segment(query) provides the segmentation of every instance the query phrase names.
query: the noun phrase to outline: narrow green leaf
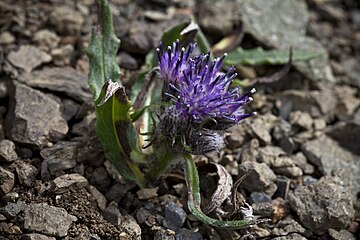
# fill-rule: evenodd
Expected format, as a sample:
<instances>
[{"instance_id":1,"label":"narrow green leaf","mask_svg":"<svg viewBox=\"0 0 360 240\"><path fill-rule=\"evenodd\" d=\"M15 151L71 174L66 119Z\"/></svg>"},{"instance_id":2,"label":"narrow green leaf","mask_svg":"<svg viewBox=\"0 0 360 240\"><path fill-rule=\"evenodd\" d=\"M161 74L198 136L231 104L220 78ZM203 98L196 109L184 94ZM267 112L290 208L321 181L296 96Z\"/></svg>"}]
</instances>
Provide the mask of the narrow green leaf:
<instances>
[{"instance_id":1,"label":"narrow green leaf","mask_svg":"<svg viewBox=\"0 0 360 240\"><path fill-rule=\"evenodd\" d=\"M144 185L144 179L137 165L131 161L130 157L136 137L131 131L132 125L129 112L131 105L126 95L124 88L119 81L120 70L116 62L116 56L120 41L114 33L111 11L107 0L97 0L99 12L100 27L96 28L101 31L93 31L92 37L89 46L85 51L89 59L90 67L88 82L93 94L96 114L96 132L103 146L105 153L125 179L132 181L136 181L140 186Z\"/></svg>"},{"instance_id":2,"label":"narrow green leaf","mask_svg":"<svg viewBox=\"0 0 360 240\"><path fill-rule=\"evenodd\" d=\"M225 221L214 219L208 216L203 213L200 206L201 204L200 186L198 173L196 167L195 162L189 154L184 154L185 164L185 179L187 184L188 192L188 207L191 213L198 219L206 224L216 227L226 229L243 229L248 227L253 223L245 220Z\"/></svg>"},{"instance_id":3,"label":"narrow green leaf","mask_svg":"<svg viewBox=\"0 0 360 240\"><path fill-rule=\"evenodd\" d=\"M289 60L289 51L277 50L276 49L272 50L265 50L260 47L252 49L246 50L240 47L229 53L224 62L228 65L234 65L241 64L252 65L271 64L275 65L286 64ZM316 58L320 57L322 55L321 53L304 51L293 51L292 61L307 61Z\"/></svg>"}]
</instances>

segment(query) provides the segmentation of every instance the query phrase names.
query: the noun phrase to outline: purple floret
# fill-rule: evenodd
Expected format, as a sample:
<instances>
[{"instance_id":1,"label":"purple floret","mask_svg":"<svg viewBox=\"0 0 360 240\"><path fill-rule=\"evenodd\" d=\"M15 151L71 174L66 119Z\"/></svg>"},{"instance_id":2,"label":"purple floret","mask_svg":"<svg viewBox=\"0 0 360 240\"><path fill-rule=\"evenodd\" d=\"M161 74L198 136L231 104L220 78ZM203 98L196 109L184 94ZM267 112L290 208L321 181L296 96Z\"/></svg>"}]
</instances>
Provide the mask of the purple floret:
<instances>
[{"instance_id":1,"label":"purple floret","mask_svg":"<svg viewBox=\"0 0 360 240\"><path fill-rule=\"evenodd\" d=\"M183 46L180 50L179 48L179 40L174 42L172 47L168 46L167 50L163 50L162 42L160 42L159 47L156 49L158 57L159 67L160 67L159 76L160 78L165 80L169 83L175 84L179 82L182 77L183 77L182 72L188 67L190 56L196 45L195 43L189 45L187 52Z\"/></svg>"}]
</instances>

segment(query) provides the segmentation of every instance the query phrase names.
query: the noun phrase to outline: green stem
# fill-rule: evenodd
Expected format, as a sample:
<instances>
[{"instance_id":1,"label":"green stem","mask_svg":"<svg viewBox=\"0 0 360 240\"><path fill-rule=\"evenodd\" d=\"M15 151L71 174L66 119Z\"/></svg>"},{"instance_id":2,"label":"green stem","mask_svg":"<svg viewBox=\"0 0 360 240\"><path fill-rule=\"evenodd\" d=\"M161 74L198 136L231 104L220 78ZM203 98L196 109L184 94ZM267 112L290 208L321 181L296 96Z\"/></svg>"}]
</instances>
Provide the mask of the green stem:
<instances>
[{"instance_id":1,"label":"green stem","mask_svg":"<svg viewBox=\"0 0 360 240\"><path fill-rule=\"evenodd\" d=\"M249 227L252 223L245 220L225 221L215 219L208 216L203 213L200 206L201 204L201 198L200 191L199 178L195 163L190 154L184 154L183 156L185 160L185 177L188 189L188 207L191 213L197 218L204 223L216 227L226 229L243 229Z\"/></svg>"},{"instance_id":2,"label":"green stem","mask_svg":"<svg viewBox=\"0 0 360 240\"><path fill-rule=\"evenodd\" d=\"M162 174L167 170L169 166L171 161L175 159L177 156L169 147L164 144L159 147L155 149L155 157L156 157L152 166L147 176L147 178L150 182L156 180L156 178Z\"/></svg>"}]
</instances>

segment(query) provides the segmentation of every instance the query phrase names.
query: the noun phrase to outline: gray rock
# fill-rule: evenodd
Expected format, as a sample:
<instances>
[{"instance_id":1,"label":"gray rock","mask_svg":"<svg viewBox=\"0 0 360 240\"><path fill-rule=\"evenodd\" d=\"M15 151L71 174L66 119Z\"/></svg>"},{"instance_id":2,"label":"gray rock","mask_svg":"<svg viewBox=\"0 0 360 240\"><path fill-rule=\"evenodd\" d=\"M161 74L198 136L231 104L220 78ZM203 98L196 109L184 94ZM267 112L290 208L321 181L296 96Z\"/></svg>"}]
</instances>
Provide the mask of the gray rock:
<instances>
[{"instance_id":1,"label":"gray rock","mask_svg":"<svg viewBox=\"0 0 360 240\"><path fill-rule=\"evenodd\" d=\"M308 13L305 3L301 1L291 0L285 2L281 0L275 0L271 1L263 0L240 0L241 20L246 32L252 35L261 42L269 46L284 50L288 50L292 46L296 50L302 50L321 53L322 57L306 62L294 62L294 66L311 79L318 80L325 79L333 82L334 78L329 64L327 51L322 46L319 42L312 38L305 36L306 30L306 25L308 18Z\"/></svg>"},{"instance_id":2,"label":"gray rock","mask_svg":"<svg viewBox=\"0 0 360 240\"><path fill-rule=\"evenodd\" d=\"M315 178L311 176L303 176L303 185L306 186L313 184L319 181L318 180L318 179Z\"/></svg>"},{"instance_id":3,"label":"gray rock","mask_svg":"<svg viewBox=\"0 0 360 240\"><path fill-rule=\"evenodd\" d=\"M198 232L194 232L188 229L182 228L184 229L181 229L176 233L175 238L177 240L201 240L203 239L202 235Z\"/></svg>"},{"instance_id":4,"label":"gray rock","mask_svg":"<svg viewBox=\"0 0 360 240\"><path fill-rule=\"evenodd\" d=\"M14 35L7 31L3 32L0 35L0 44L9 44L13 43L16 39Z\"/></svg>"},{"instance_id":5,"label":"gray rock","mask_svg":"<svg viewBox=\"0 0 360 240\"><path fill-rule=\"evenodd\" d=\"M173 230L177 230L177 229L181 228L185 221L187 216L186 212L174 202L169 202L169 203L165 205L165 226Z\"/></svg>"},{"instance_id":6,"label":"gray rock","mask_svg":"<svg viewBox=\"0 0 360 240\"><path fill-rule=\"evenodd\" d=\"M62 109L63 117L64 117L66 121L68 121L74 117L75 117L77 113L80 108L80 105L76 102L74 100L68 99L62 99Z\"/></svg>"},{"instance_id":7,"label":"gray rock","mask_svg":"<svg viewBox=\"0 0 360 240\"><path fill-rule=\"evenodd\" d=\"M32 234L27 234L23 235L21 239L24 240L56 240L56 238L52 237L48 237L48 236L36 233L30 233Z\"/></svg>"},{"instance_id":8,"label":"gray rock","mask_svg":"<svg viewBox=\"0 0 360 240\"><path fill-rule=\"evenodd\" d=\"M246 138L246 137L248 134L246 130L247 130L247 127L244 125L246 124L238 124L231 128L231 134L227 135L226 137L227 147L232 150L242 147L245 142Z\"/></svg>"},{"instance_id":9,"label":"gray rock","mask_svg":"<svg viewBox=\"0 0 360 240\"><path fill-rule=\"evenodd\" d=\"M92 173L89 182L96 187L99 191L104 192L109 188L111 184L111 180L108 175L106 169L103 167L97 167Z\"/></svg>"},{"instance_id":10,"label":"gray rock","mask_svg":"<svg viewBox=\"0 0 360 240\"><path fill-rule=\"evenodd\" d=\"M157 186L156 188L144 188L140 189L137 193L138 198L142 200L145 200L156 197L158 196L157 192L158 190Z\"/></svg>"},{"instance_id":11,"label":"gray rock","mask_svg":"<svg viewBox=\"0 0 360 240\"><path fill-rule=\"evenodd\" d=\"M281 100L280 115L286 119L289 115L291 111L301 111L309 113L311 117L315 118L324 116L330 119L334 118L334 111L337 101L332 90L330 89L324 90L305 91L295 90L287 90L281 93Z\"/></svg>"},{"instance_id":12,"label":"gray rock","mask_svg":"<svg viewBox=\"0 0 360 240\"><path fill-rule=\"evenodd\" d=\"M50 55L38 48L34 46L30 45L21 45L19 49L15 51L10 52L8 56L8 60L15 66L23 70L28 73L29 73L35 68L43 63L47 63L51 61L52 59Z\"/></svg>"},{"instance_id":13,"label":"gray rock","mask_svg":"<svg viewBox=\"0 0 360 240\"><path fill-rule=\"evenodd\" d=\"M291 112L289 116L289 122L294 125L302 129L310 130L312 128L313 120L311 117L308 112L294 111L296 112Z\"/></svg>"},{"instance_id":14,"label":"gray rock","mask_svg":"<svg viewBox=\"0 0 360 240\"><path fill-rule=\"evenodd\" d=\"M110 201L114 201L119 202L124 197L127 192L135 186L135 184L131 183L127 183L123 184L119 183L117 183L113 185L106 194L106 198Z\"/></svg>"},{"instance_id":15,"label":"gray rock","mask_svg":"<svg viewBox=\"0 0 360 240\"><path fill-rule=\"evenodd\" d=\"M53 188L55 193L59 194L62 193L69 191L71 189L78 189L86 187L88 184L88 183L87 179L79 174L75 173L73 174L68 174L62 175L58 177L52 181Z\"/></svg>"},{"instance_id":16,"label":"gray rock","mask_svg":"<svg viewBox=\"0 0 360 240\"><path fill-rule=\"evenodd\" d=\"M139 68L138 64L136 59L129 54L125 52L120 52L119 57L119 64L121 68L123 68L131 70L135 70Z\"/></svg>"},{"instance_id":17,"label":"gray rock","mask_svg":"<svg viewBox=\"0 0 360 240\"><path fill-rule=\"evenodd\" d=\"M247 161L248 162L244 162L239 165L239 175L241 176L246 173L250 172L250 174L243 182L241 186L248 190L249 191L253 192L254 191L262 192L262 191L270 195L271 196L276 190L276 184L273 182L276 180L276 176L273 172L268 166L267 164Z\"/></svg>"},{"instance_id":18,"label":"gray rock","mask_svg":"<svg viewBox=\"0 0 360 240\"><path fill-rule=\"evenodd\" d=\"M340 169L345 169L348 173L348 178L350 185L350 189L355 197L360 185L360 163L357 156L339 146L338 142L329 137L325 135L323 135L313 140L305 142L301 147L302 151L310 162L317 166L321 173L325 175L330 175L335 170Z\"/></svg>"},{"instance_id":19,"label":"gray rock","mask_svg":"<svg viewBox=\"0 0 360 240\"><path fill-rule=\"evenodd\" d=\"M66 5L61 5L63 6L54 6L49 17L49 21L55 28L58 33L72 35L77 35L81 33L82 27L84 21L84 17L77 11L76 11L72 8Z\"/></svg>"},{"instance_id":20,"label":"gray rock","mask_svg":"<svg viewBox=\"0 0 360 240\"><path fill-rule=\"evenodd\" d=\"M17 203L7 203L7 204L3 209L3 213L9 218L14 218L18 214L25 209L26 205L26 203L22 201L18 201Z\"/></svg>"},{"instance_id":21,"label":"gray rock","mask_svg":"<svg viewBox=\"0 0 360 240\"><path fill-rule=\"evenodd\" d=\"M89 184L87 188L89 192L93 195L97 202L98 206L101 210L103 210L105 209L107 204L107 200L103 194L97 190L94 186L90 185Z\"/></svg>"},{"instance_id":22,"label":"gray rock","mask_svg":"<svg viewBox=\"0 0 360 240\"><path fill-rule=\"evenodd\" d=\"M353 121L349 121L347 122L341 122L337 124L327 131L327 135L331 137L333 139L343 148L352 153L356 155L355 157L356 157L360 156L360 149L358 143L359 141L360 143L360 122Z\"/></svg>"},{"instance_id":23,"label":"gray rock","mask_svg":"<svg viewBox=\"0 0 360 240\"><path fill-rule=\"evenodd\" d=\"M277 119L275 115L270 114L266 114L258 117L251 122L249 121L246 122L247 125L252 132L255 137L259 139L260 143L267 145L271 144L272 136L271 138L270 132L274 126Z\"/></svg>"},{"instance_id":24,"label":"gray rock","mask_svg":"<svg viewBox=\"0 0 360 240\"><path fill-rule=\"evenodd\" d=\"M290 233L294 233L305 234L306 230L305 228L304 228L297 222L291 217L290 216L278 222L276 226L272 231L272 235L277 236L284 236L284 237L290 234Z\"/></svg>"},{"instance_id":25,"label":"gray rock","mask_svg":"<svg viewBox=\"0 0 360 240\"><path fill-rule=\"evenodd\" d=\"M0 196L2 196L10 192L14 186L15 182L15 177L13 173L7 170L0 166Z\"/></svg>"},{"instance_id":26,"label":"gray rock","mask_svg":"<svg viewBox=\"0 0 360 240\"><path fill-rule=\"evenodd\" d=\"M18 80L30 86L57 92L63 93L72 98L80 102L87 102L92 100L91 94L87 84L87 78L85 75L71 67L44 67L46 68L30 73L26 73L19 76Z\"/></svg>"},{"instance_id":27,"label":"gray rock","mask_svg":"<svg viewBox=\"0 0 360 240\"><path fill-rule=\"evenodd\" d=\"M334 240L356 240L356 238L353 234L346 230L343 230L337 231L333 229L329 229L329 234L332 238Z\"/></svg>"},{"instance_id":28,"label":"gray rock","mask_svg":"<svg viewBox=\"0 0 360 240\"><path fill-rule=\"evenodd\" d=\"M214 33L215 34L226 35L231 33L233 29L234 25L239 19L237 15L234 11L238 10L237 3L236 1L228 0L222 0L215 3L211 0L207 0L203 1L198 1L198 8L199 9L198 16L198 21L201 27L208 32Z\"/></svg>"},{"instance_id":29,"label":"gray rock","mask_svg":"<svg viewBox=\"0 0 360 240\"><path fill-rule=\"evenodd\" d=\"M288 178L281 176L280 176L276 179L277 189L277 190L274 196L275 197L279 197L283 199L287 199L287 196L289 192L290 184L290 180Z\"/></svg>"},{"instance_id":30,"label":"gray rock","mask_svg":"<svg viewBox=\"0 0 360 240\"><path fill-rule=\"evenodd\" d=\"M4 221L7 220L5 216L2 214L0 214L0 221Z\"/></svg>"},{"instance_id":31,"label":"gray rock","mask_svg":"<svg viewBox=\"0 0 360 240\"><path fill-rule=\"evenodd\" d=\"M2 197L3 202L14 202L12 203L16 202L16 201L19 197L20 196L19 193L12 191L14 192L10 192L6 194Z\"/></svg>"},{"instance_id":32,"label":"gray rock","mask_svg":"<svg viewBox=\"0 0 360 240\"><path fill-rule=\"evenodd\" d=\"M42 29L44 30L40 30L34 34L34 36L33 40L37 43L40 48L46 51L47 51L58 46L60 39L57 35L56 33L46 29Z\"/></svg>"},{"instance_id":33,"label":"gray rock","mask_svg":"<svg viewBox=\"0 0 360 240\"><path fill-rule=\"evenodd\" d=\"M300 186L295 189L295 191L289 194L289 202L292 208L297 214L299 216L300 220L305 227L319 235L326 233L329 228L340 229L344 229L350 224L355 212L352 203L352 198L350 192L348 191L349 185L343 179L344 172L336 172L336 175L323 177L318 182L308 186Z\"/></svg>"},{"instance_id":34,"label":"gray rock","mask_svg":"<svg viewBox=\"0 0 360 240\"><path fill-rule=\"evenodd\" d=\"M123 220L120 226L120 230L125 232L128 237L130 237L126 239L142 240L141 239L141 229L140 227L134 218L130 215L125 215Z\"/></svg>"},{"instance_id":35,"label":"gray rock","mask_svg":"<svg viewBox=\"0 0 360 240\"><path fill-rule=\"evenodd\" d=\"M251 206L253 210L253 214L256 215L263 217L271 217L273 212L273 208L272 207L271 202L261 202L257 203L253 203Z\"/></svg>"},{"instance_id":36,"label":"gray rock","mask_svg":"<svg viewBox=\"0 0 360 240\"><path fill-rule=\"evenodd\" d=\"M60 109L60 104L47 95L44 94L37 90L32 89L26 85L14 82L14 91L11 95L9 112L6 119L6 127L8 131L9 138L15 142L18 142L24 144L32 145L41 149L45 146L48 146L52 142L60 140L64 137L68 130L67 122L62 117Z\"/></svg>"},{"instance_id":37,"label":"gray rock","mask_svg":"<svg viewBox=\"0 0 360 240\"><path fill-rule=\"evenodd\" d=\"M67 236L69 227L73 222L78 221L76 217L67 213L65 209L52 206L45 203L41 203L39 204L30 204L25 208L24 213L24 228L30 231L34 231L48 235L59 237L63 237Z\"/></svg>"},{"instance_id":38,"label":"gray rock","mask_svg":"<svg viewBox=\"0 0 360 240\"><path fill-rule=\"evenodd\" d=\"M298 152L297 154L291 156L292 159L297 166L302 169L303 173L306 174L313 174L314 172L314 166L308 163L306 158L304 154L302 152Z\"/></svg>"},{"instance_id":39,"label":"gray rock","mask_svg":"<svg viewBox=\"0 0 360 240\"><path fill-rule=\"evenodd\" d=\"M60 171L70 169L75 167L77 163L76 162L77 146L78 148L79 143L77 142L59 142L57 143L51 147L42 149L40 152L41 155L44 159L46 161L48 170L53 174Z\"/></svg>"},{"instance_id":40,"label":"gray rock","mask_svg":"<svg viewBox=\"0 0 360 240\"><path fill-rule=\"evenodd\" d=\"M74 46L71 44L66 44L54 49L50 52L51 56L52 56L54 65L59 66L61 66L70 65L75 53L74 50Z\"/></svg>"},{"instance_id":41,"label":"gray rock","mask_svg":"<svg viewBox=\"0 0 360 240\"><path fill-rule=\"evenodd\" d=\"M29 187L33 186L36 179L36 176L38 172L37 168L32 165L29 163L23 160L18 160L20 161L16 161L13 165L14 166L19 180L21 184L27 187Z\"/></svg>"},{"instance_id":42,"label":"gray rock","mask_svg":"<svg viewBox=\"0 0 360 240\"><path fill-rule=\"evenodd\" d=\"M338 100L335 111L335 114L338 119L343 120L349 119L357 108L359 107L360 103L360 99L354 96L357 92L357 90L348 86L344 85L346 86L337 86L335 89L336 94L338 98Z\"/></svg>"},{"instance_id":43,"label":"gray rock","mask_svg":"<svg viewBox=\"0 0 360 240\"><path fill-rule=\"evenodd\" d=\"M124 219L123 215L120 212L118 208L118 206L115 202L111 202L108 207L107 207L103 210L102 214L107 221L108 221L115 226L120 226L122 222Z\"/></svg>"},{"instance_id":44,"label":"gray rock","mask_svg":"<svg viewBox=\"0 0 360 240\"><path fill-rule=\"evenodd\" d=\"M0 232L3 232L10 235L17 235L22 234L22 232L20 228L20 227L17 226L12 224L13 223L9 223L1 222L0 225Z\"/></svg>"},{"instance_id":45,"label":"gray rock","mask_svg":"<svg viewBox=\"0 0 360 240\"><path fill-rule=\"evenodd\" d=\"M355 58L351 58L343 62L344 69L346 73L350 80L350 83L355 86L358 87L360 87L360 70L358 66L358 62Z\"/></svg>"},{"instance_id":46,"label":"gray rock","mask_svg":"<svg viewBox=\"0 0 360 240\"><path fill-rule=\"evenodd\" d=\"M296 233L292 233L288 235L283 237L278 237L272 239L274 240L307 240L307 238L306 238L300 234Z\"/></svg>"},{"instance_id":47,"label":"gray rock","mask_svg":"<svg viewBox=\"0 0 360 240\"><path fill-rule=\"evenodd\" d=\"M271 202L271 197L266 194L267 193L259 192L252 192L250 195L250 199L251 201L249 202L254 203L258 203Z\"/></svg>"},{"instance_id":48,"label":"gray rock","mask_svg":"<svg viewBox=\"0 0 360 240\"><path fill-rule=\"evenodd\" d=\"M268 164L272 168L275 173L283 175L290 177L298 177L303 175L302 169L298 167L293 160L289 157L285 156L286 155L285 153L281 148L273 146L267 146L259 149L259 154L258 158L260 162L264 162Z\"/></svg>"},{"instance_id":49,"label":"gray rock","mask_svg":"<svg viewBox=\"0 0 360 240\"><path fill-rule=\"evenodd\" d=\"M16 152L15 151L15 145L12 141L8 140L2 140L0 143L0 162L5 163L7 163L15 161L18 157Z\"/></svg>"}]
</instances>

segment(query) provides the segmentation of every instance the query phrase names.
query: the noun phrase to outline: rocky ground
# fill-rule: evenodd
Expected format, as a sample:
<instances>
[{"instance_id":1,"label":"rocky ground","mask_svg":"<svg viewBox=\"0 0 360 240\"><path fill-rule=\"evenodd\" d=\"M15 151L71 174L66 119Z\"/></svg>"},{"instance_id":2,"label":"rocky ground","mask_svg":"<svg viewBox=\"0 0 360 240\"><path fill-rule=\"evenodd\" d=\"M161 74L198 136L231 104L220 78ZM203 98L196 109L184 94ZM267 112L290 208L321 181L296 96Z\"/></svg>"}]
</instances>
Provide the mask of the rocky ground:
<instances>
[{"instance_id":1,"label":"rocky ground","mask_svg":"<svg viewBox=\"0 0 360 240\"><path fill-rule=\"evenodd\" d=\"M360 235L360 146L360 2L352 0L233 0L212 1L178 0L111 0L116 31L122 42L118 57L125 84L130 86L134 75L144 63L145 54L156 46L164 30L194 14L212 45L226 36L237 34L241 24L245 34L241 46L248 48L258 46L282 49L293 48L324 52L324 56L309 63L295 63L289 74L278 83L258 84L252 107L259 115L234 128L227 138L228 146L215 160L225 166L235 180L244 173L252 170L252 174L243 181L236 194L250 203L256 215L273 220L241 231L221 230L202 224L189 214L186 204L186 188L181 168L173 169L150 188L140 189L134 184L124 182L104 155L94 132L94 115L90 92L87 85L88 62L83 50L89 42L91 29L96 19L94 0L63 1L5 0L0 3L0 239L185 239L240 239L244 236L260 239L333 239L338 240L359 239ZM243 79L269 75L279 68L270 66L254 67L244 66L238 69ZM214 189L217 180L214 174L201 176L205 197L210 194L207 189Z\"/></svg>"}]
</instances>

